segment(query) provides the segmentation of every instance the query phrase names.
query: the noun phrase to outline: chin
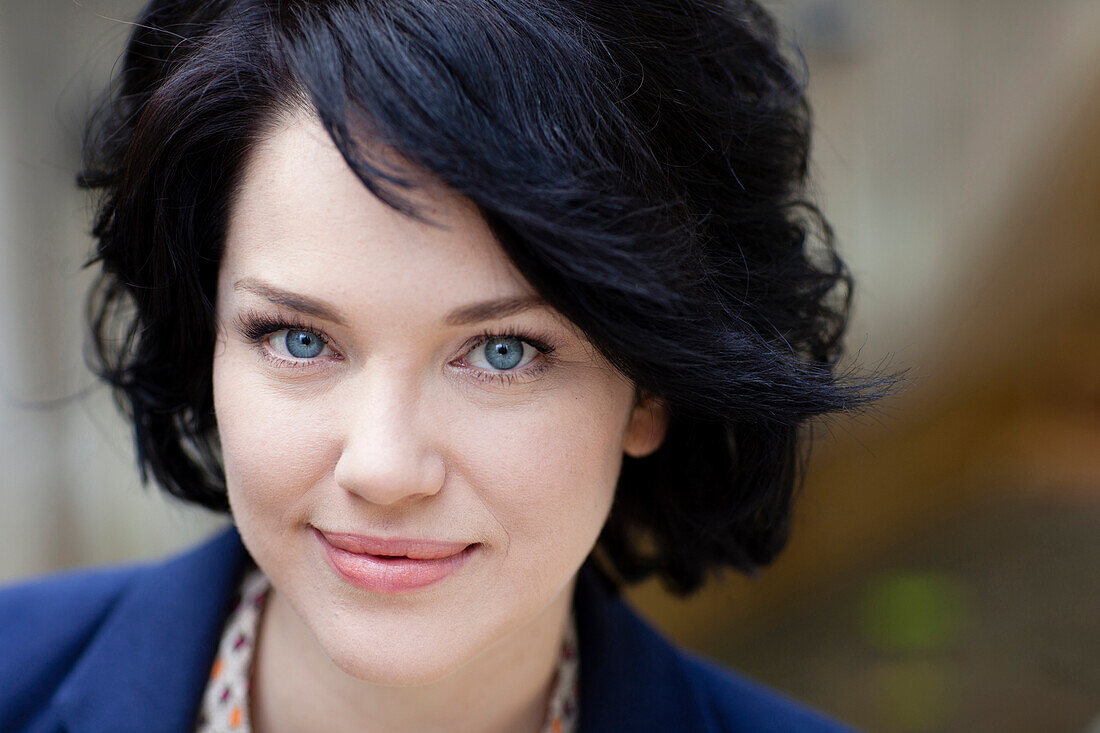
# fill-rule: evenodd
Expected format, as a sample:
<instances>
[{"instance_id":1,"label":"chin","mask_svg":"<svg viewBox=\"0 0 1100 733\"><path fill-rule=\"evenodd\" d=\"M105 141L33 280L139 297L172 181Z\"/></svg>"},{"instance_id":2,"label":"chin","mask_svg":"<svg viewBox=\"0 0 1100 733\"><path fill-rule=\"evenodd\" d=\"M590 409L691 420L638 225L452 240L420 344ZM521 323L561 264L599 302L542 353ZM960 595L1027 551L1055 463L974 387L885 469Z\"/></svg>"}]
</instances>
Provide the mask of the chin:
<instances>
[{"instance_id":1,"label":"chin","mask_svg":"<svg viewBox=\"0 0 1100 733\"><path fill-rule=\"evenodd\" d=\"M400 687L424 686L440 681L459 669L476 654L476 650L457 648L454 637L442 639L408 633L401 639L384 639L375 634L362 636L359 641L352 640L346 632L327 638L318 637L318 641L328 657L345 674L368 683Z\"/></svg>"}]
</instances>

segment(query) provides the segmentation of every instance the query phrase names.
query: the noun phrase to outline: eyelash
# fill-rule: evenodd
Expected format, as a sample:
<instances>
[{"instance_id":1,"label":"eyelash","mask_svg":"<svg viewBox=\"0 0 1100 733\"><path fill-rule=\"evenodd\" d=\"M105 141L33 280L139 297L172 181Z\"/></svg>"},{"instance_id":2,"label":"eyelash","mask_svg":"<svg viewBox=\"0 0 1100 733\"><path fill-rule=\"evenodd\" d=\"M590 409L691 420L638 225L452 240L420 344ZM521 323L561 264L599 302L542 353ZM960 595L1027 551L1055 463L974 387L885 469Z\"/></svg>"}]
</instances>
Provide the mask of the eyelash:
<instances>
[{"instance_id":1,"label":"eyelash","mask_svg":"<svg viewBox=\"0 0 1100 733\"><path fill-rule=\"evenodd\" d=\"M518 380L532 378L542 373L549 367L555 347L545 339L521 329L510 328L499 331L485 331L468 341L463 348L463 358L476 348L483 346L488 340L513 338L526 343L538 352L538 356L521 371L490 372L479 368L468 367L464 369L476 379L488 383L513 384ZM276 366L282 368L308 368L312 364L308 361L292 361L272 353L264 342L271 334L284 330L303 330L316 336L332 349L332 341L320 330L295 317L277 317L254 312L247 312L238 318L237 327L242 336L257 347L261 356Z\"/></svg>"}]
</instances>

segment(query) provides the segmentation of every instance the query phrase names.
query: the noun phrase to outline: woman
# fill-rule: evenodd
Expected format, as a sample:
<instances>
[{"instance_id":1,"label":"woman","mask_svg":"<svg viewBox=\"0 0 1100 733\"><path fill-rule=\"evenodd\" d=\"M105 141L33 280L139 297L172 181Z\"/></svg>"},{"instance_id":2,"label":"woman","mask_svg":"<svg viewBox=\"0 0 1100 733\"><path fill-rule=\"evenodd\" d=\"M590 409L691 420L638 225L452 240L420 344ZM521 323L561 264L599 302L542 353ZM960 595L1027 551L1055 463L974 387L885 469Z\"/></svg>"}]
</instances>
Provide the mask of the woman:
<instances>
[{"instance_id":1,"label":"woman","mask_svg":"<svg viewBox=\"0 0 1100 733\"><path fill-rule=\"evenodd\" d=\"M507 731L836 730L839 725L669 645L616 598L617 586L655 575L684 595L723 565L750 572L774 558L785 542L802 424L815 416L860 405L868 391L832 373L846 314L847 278L816 209L802 200L810 131L803 89L780 52L771 19L754 3L464 0L153 0L134 27L116 85L90 129L82 185L99 193L95 259L103 270L91 304L98 365L133 421L140 466L171 494L232 515L234 527L193 551L158 565L71 574L0 594L0 728L7 730Z\"/></svg>"}]
</instances>

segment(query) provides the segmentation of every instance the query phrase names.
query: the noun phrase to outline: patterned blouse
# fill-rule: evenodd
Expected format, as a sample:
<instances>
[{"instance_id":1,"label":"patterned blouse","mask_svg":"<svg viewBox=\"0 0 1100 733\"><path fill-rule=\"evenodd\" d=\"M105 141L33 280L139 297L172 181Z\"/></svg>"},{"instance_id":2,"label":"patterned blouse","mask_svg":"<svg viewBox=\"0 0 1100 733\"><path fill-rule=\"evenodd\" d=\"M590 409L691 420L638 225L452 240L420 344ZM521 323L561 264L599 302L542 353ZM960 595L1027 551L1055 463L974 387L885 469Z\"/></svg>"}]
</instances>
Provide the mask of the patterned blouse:
<instances>
[{"instance_id":1,"label":"patterned blouse","mask_svg":"<svg viewBox=\"0 0 1100 733\"><path fill-rule=\"evenodd\" d=\"M254 646L259 622L270 587L267 577L256 567L243 577L239 592L239 600L231 613L223 630L217 654L204 692L196 726L196 733L251 733L249 714L249 685ZM542 728L542 733L573 733L576 727L579 694L578 677L579 658L577 650L575 620L571 617L564 636L547 717Z\"/></svg>"}]
</instances>

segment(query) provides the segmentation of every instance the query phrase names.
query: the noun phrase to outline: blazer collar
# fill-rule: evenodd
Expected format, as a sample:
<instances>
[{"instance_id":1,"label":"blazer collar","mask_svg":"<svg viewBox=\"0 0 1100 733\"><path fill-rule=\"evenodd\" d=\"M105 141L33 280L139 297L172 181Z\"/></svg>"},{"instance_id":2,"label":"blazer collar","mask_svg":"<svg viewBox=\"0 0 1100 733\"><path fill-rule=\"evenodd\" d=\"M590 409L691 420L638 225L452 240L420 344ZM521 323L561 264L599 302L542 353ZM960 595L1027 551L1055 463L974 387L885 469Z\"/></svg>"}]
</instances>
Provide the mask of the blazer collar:
<instances>
[{"instance_id":1,"label":"blazer collar","mask_svg":"<svg viewBox=\"0 0 1100 733\"><path fill-rule=\"evenodd\" d=\"M247 556L235 528L231 527L200 546L164 563L140 568L51 702L71 733L89 733L105 731L191 731L198 701L205 685L243 561Z\"/></svg>"},{"instance_id":2,"label":"blazer collar","mask_svg":"<svg viewBox=\"0 0 1100 733\"><path fill-rule=\"evenodd\" d=\"M247 554L234 527L230 527L202 545L164 563L140 568L75 666L52 699L54 708L71 733L138 730L191 731L196 711ZM710 727L690 719L706 706L686 703L696 695L675 650L606 586L588 562L579 571L574 600L580 659L580 733L608 733L625 730L703 730Z\"/></svg>"}]
</instances>

